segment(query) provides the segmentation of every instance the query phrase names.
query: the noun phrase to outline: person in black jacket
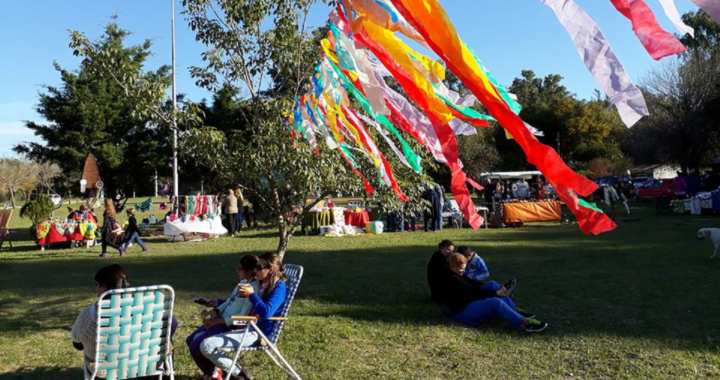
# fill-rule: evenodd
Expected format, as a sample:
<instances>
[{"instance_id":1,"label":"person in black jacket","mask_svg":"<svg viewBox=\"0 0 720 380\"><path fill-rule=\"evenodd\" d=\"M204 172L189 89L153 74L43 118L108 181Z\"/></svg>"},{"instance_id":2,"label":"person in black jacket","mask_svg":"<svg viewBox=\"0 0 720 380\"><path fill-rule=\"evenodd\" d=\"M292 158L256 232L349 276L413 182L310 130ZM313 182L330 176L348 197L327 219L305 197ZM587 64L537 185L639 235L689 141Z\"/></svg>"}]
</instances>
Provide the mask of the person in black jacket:
<instances>
[{"instance_id":1,"label":"person in black jacket","mask_svg":"<svg viewBox=\"0 0 720 380\"><path fill-rule=\"evenodd\" d=\"M106 197L105 202L105 210L103 214L103 224L101 230L101 241L102 251L100 255L101 258L106 258L107 254L107 247L109 246L118 250L121 257L124 254L125 250L122 244L116 246L117 240L117 234L115 233L116 217L116 213L112 199Z\"/></svg>"},{"instance_id":2,"label":"person in black jacket","mask_svg":"<svg viewBox=\"0 0 720 380\"><path fill-rule=\"evenodd\" d=\"M444 303L445 301L442 295L446 294L445 287L447 284L447 278L452 274L448 262L448 257L454 253L454 243L449 240L443 240L438 244L439 250L434 253L429 262L427 269L428 283L430 288L431 298L435 303Z\"/></svg>"},{"instance_id":3,"label":"person in black jacket","mask_svg":"<svg viewBox=\"0 0 720 380\"><path fill-rule=\"evenodd\" d=\"M133 208L127 208L128 222L128 227L125 233L125 238L123 243L123 247L125 251L128 249L128 245L132 242L137 243L141 247L143 252L149 250L140 237L140 231L138 225L137 220L135 216L136 210Z\"/></svg>"},{"instance_id":4,"label":"person in black jacket","mask_svg":"<svg viewBox=\"0 0 720 380\"><path fill-rule=\"evenodd\" d=\"M455 320L475 327L479 326L482 321L493 317L500 316L517 328L522 326L527 332L539 332L547 328L547 323L536 320L535 316L517 307L512 299L506 295L507 290L504 286L496 290L482 287L479 283L473 281L463 276L467 260L462 254L456 253L449 256L450 275L446 279L446 284L441 288L444 293L441 297L454 315Z\"/></svg>"}]
</instances>

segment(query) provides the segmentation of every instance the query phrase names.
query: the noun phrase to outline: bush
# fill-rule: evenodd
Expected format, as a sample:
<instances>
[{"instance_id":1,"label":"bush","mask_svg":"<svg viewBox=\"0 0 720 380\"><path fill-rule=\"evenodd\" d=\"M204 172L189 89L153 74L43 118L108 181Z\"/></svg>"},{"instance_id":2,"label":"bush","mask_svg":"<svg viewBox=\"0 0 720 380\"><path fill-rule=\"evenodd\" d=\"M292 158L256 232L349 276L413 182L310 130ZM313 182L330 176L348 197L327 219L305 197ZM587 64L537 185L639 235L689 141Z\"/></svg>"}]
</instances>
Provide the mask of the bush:
<instances>
[{"instance_id":1,"label":"bush","mask_svg":"<svg viewBox=\"0 0 720 380\"><path fill-rule=\"evenodd\" d=\"M36 198L23 205L20 211L20 217L30 219L33 223L29 233L34 237L37 226L41 221L51 218L55 207L47 194L39 194Z\"/></svg>"}]
</instances>

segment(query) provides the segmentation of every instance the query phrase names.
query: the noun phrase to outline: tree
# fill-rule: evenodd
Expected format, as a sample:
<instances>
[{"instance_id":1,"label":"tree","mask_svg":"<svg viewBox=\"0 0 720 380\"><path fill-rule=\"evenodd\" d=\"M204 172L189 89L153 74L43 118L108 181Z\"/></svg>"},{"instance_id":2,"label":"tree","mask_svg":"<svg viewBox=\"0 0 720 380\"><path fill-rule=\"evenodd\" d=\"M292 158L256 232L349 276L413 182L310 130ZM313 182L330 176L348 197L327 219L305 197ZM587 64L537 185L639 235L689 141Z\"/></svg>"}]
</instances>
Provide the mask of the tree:
<instances>
[{"instance_id":1,"label":"tree","mask_svg":"<svg viewBox=\"0 0 720 380\"><path fill-rule=\"evenodd\" d=\"M20 144L14 148L15 152L26 154L30 159L57 164L74 187L80 179L85 159L91 153L96 156L100 172L107 189L123 189L138 183L147 185L143 190L148 189L153 172L146 167L145 155L167 155L167 132L160 129L152 116L138 111L138 104L145 104L153 102L157 93L165 90L169 85L169 68L164 66L155 71L143 72L144 62L151 53L151 40L135 46L125 46L125 41L130 32L122 29L114 22L106 26L104 35L92 43L81 33L71 31L71 46L74 54L85 57L76 71L65 70L55 63L55 68L61 75L62 87L45 86L37 110L49 124L29 122L25 125L45 142ZM156 84L155 92L143 92L121 86L118 81L104 73L107 65L123 68L117 72L123 77ZM128 102L128 94L134 95L133 102Z\"/></svg>"},{"instance_id":2,"label":"tree","mask_svg":"<svg viewBox=\"0 0 720 380\"><path fill-rule=\"evenodd\" d=\"M213 128L208 127L191 129L182 143L185 151L233 184L237 184L264 209L278 230L278 255L284 256L290 239L306 213L325 196L335 192L362 192L363 182L347 167L338 154L320 143L316 151L305 142L293 141L283 122L283 113L291 109L294 99L303 92L320 56L318 43L323 31L309 32L305 24L313 0L272 0L249 4L226 0L212 2L204 0L186 0L184 13L199 42L209 46L202 56L207 66L191 68L199 86L218 91L213 108L233 114L231 126L219 120ZM396 165L398 181L406 192L420 194L421 182L426 179ZM375 186L377 199L382 199L385 210L401 207L385 187ZM376 170L360 161L360 170L373 183L378 183ZM239 90L234 103L230 100L231 89Z\"/></svg>"},{"instance_id":3,"label":"tree","mask_svg":"<svg viewBox=\"0 0 720 380\"><path fill-rule=\"evenodd\" d=\"M720 132L717 108L720 101L720 27L704 11L687 13L683 17L684 21L695 29L695 38L684 37L683 41L689 49L676 61L665 62L660 67L650 72L643 80L641 86L647 101L651 115L645 118L630 132L626 149L640 162L649 163L665 162L679 164L685 173L691 169L698 171L701 165L712 161L720 152Z\"/></svg>"},{"instance_id":4,"label":"tree","mask_svg":"<svg viewBox=\"0 0 720 380\"><path fill-rule=\"evenodd\" d=\"M576 162L583 166L588 162L596 158L606 158L614 162L621 163L625 161L620 142L625 130L609 99L602 97L597 91L594 100L579 100L561 84L562 77L558 75L549 75L544 78L537 78L534 72L525 70L521 73L521 77L514 80L510 89L518 98L523 107L520 115L525 121L544 132L545 136L538 139L542 142L556 148L561 156L569 162ZM504 142L500 152L517 151L514 145L508 148L509 142Z\"/></svg>"},{"instance_id":5,"label":"tree","mask_svg":"<svg viewBox=\"0 0 720 380\"><path fill-rule=\"evenodd\" d=\"M35 181L37 177L39 169L39 165L28 161L12 158L2 158L0 161L0 187L9 192L13 208L16 207L15 193L22 187L29 182Z\"/></svg>"},{"instance_id":6,"label":"tree","mask_svg":"<svg viewBox=\"0 0 720 380\"><path fill-rule=\"evenodd\" d=\"M24 204L20 211L20 217L29 219L33 222L30 231L31 235L35 234L38 223L51 217L55 207L47 194L39 194L36 198Z\"/></svg>"}]
</instances>

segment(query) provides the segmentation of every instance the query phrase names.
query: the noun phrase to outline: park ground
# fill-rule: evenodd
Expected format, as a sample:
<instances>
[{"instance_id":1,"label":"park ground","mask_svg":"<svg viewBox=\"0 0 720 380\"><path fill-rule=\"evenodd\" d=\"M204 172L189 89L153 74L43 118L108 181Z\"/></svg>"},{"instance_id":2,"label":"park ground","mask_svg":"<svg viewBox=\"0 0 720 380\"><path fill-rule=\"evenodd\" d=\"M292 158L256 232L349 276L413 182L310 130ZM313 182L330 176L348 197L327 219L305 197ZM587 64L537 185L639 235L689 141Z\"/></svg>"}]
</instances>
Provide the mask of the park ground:
<instances>
[{"instance_id":1,"label":"park ground","mask_svg":"<svg viewBox=\"0 0 720 380\"><path fill-rule=\"evenodd\" d=\"M720 217L701 216L657 215L650 204L634 204L632 211L639 220L619 221L618 229L598 237L585 237L576 225L536 224L514 229L445 229L437 233L401 233L335 238L297 236L292 239L285 262L304 265L305 273L278 347L305 379L720 379L720 259L708 259L713 249L709 242L698 242L694 237L700 227L720 227ZM278 245L272 228L245 231L235 238L223 237L210 241L170 243L160 236L145 239L151 250L143 254L136 245L123 258L111 252L105 260L99 259L100 248L39 251L26 232L30 223L15 214L10 224L14 248L0 250L0 379L81 379L82 354L71 347L68 331L80 310L95 301L93 275L102 266L119 262L129 270L131 285L170 284L176 291L176 315L181 323L175 338L176 371L180 380L200 378L183 341L199 322L198 307L190 301L198 295L226 297L237 281L234 270L241 255L272 250ZM476 329L456 324L442 315L442 307L430 303L426 282L426 264L437 243L444 238L476 249L487 261L493 278L502 282L513 276L518 278L517 302L551 325L545 332L533 335L511 329L509 325L498 320ZM285 379L285 375L263 353L251 353L242 359L258 379Z\"/></svg>"}]
</instances>

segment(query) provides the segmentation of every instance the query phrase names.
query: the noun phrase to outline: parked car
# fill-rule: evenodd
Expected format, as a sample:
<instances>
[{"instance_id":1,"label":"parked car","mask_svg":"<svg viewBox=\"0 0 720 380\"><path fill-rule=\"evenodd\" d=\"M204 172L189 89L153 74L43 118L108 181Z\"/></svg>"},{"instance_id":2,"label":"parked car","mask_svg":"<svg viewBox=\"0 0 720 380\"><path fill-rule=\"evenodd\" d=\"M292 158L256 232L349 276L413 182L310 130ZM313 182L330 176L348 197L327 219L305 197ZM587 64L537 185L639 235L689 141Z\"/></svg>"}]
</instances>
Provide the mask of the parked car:
<instances>
[{"instance_id":1,"label":"parked car","mask_svg":"<svg viewBox=\"0 0 720 380\"><path fill-rule=\"evenodd\" d=\"M647 200L654 200L662 195L667 195L669 199L675 199L675 194L672 187L672 182L669 180L650 180L645 183L642 187L636 189L635 199L636 201Z\"/></svg>"},{"instance_id":2,"label":"parked car","mask_svg":"<svg viewBox=\"0 0 720 380\"><path fill-rule=\"evenodd\" d=\"M633 177L631 180L634 188L636 189L641 187L649 181L654 179L650 177Z\"/></svg>"}]
</instances>

